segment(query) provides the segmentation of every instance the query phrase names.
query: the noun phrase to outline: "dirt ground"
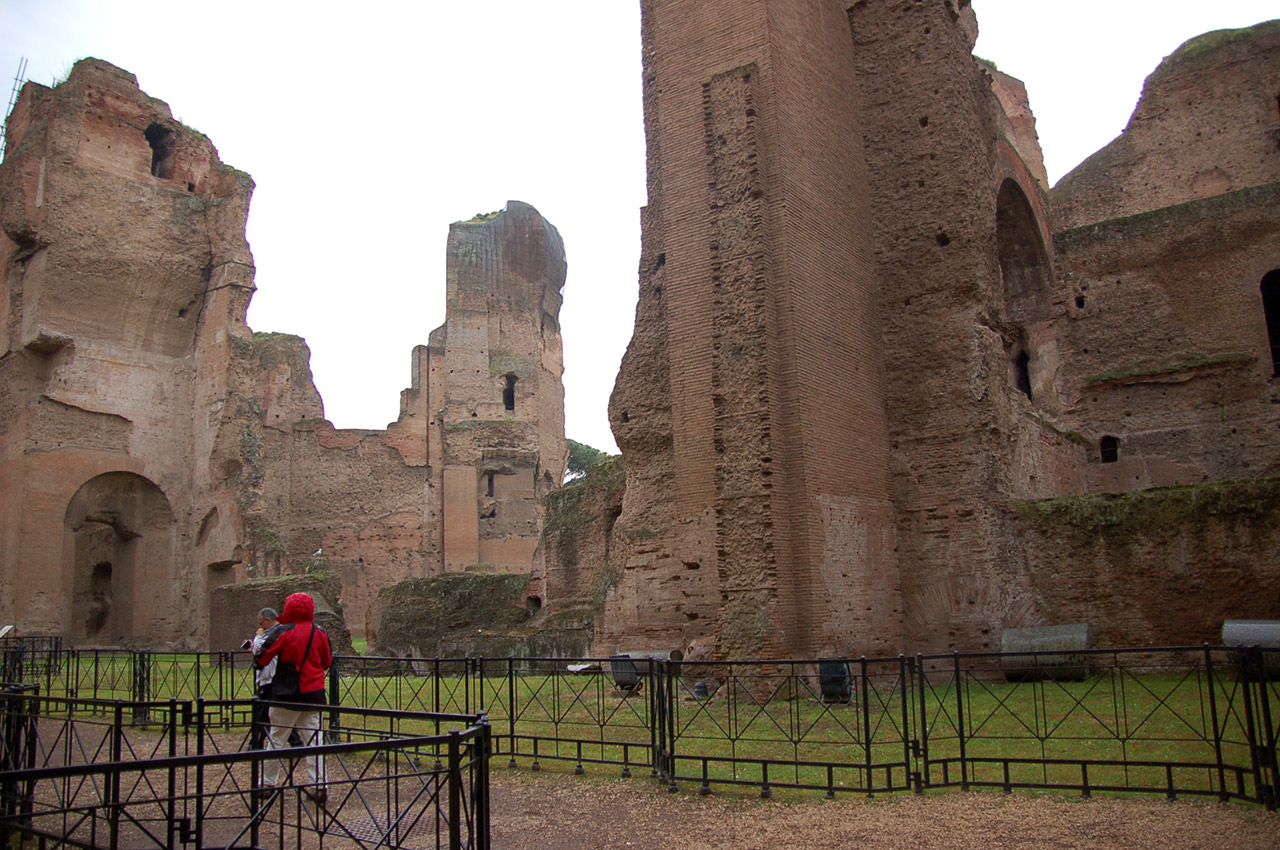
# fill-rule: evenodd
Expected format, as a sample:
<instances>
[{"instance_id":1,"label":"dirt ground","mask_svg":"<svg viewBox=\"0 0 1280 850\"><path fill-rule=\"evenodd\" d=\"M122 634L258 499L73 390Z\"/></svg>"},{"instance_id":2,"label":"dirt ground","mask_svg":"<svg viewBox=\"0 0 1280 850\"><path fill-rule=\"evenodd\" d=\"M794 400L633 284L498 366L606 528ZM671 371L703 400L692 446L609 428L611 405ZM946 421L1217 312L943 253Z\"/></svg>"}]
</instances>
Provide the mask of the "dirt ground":
<instances>
[{"instance_id":1,"label":"dirt ground","mask_svg":"<svg viewBox=\"0 0 1280 850\"><path fill-rule=\"evenodd\" d=\"M497 850L588 850L592 848L634 848L638 850L707 850L714 847L747 850L802 850L892 848L896 850L1082 850L1086 848L1130 850L1280 850L1280 814L1259 807L1200 800L1073 798L952 791L922 796L909 795L794 802L725 795L700 796L693 786L672 795L654 780L640 776L628 780L504 769L496 766L492 773L492 846Z\"/></svg>"}]
</instances>

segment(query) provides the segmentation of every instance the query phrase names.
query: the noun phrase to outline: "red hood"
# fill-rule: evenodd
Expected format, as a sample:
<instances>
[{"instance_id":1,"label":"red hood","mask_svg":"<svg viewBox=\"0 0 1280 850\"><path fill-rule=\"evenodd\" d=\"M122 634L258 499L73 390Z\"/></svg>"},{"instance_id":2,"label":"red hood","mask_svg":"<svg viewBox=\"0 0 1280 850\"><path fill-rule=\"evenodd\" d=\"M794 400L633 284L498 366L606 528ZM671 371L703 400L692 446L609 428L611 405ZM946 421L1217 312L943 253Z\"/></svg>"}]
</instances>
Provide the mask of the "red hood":
<instances>
[{"instance_id":1,"label":"red hood","mask_svg":"<svg viewBox=\"0 0 1280 850\"><path fill-rule=\"evenodd\" d=\"M314 602L311 596L306 593L300 592L289 595L286 600L283 611L278 620L283 623L313 622L314 617Z\"/></svg>"}]
</instances>

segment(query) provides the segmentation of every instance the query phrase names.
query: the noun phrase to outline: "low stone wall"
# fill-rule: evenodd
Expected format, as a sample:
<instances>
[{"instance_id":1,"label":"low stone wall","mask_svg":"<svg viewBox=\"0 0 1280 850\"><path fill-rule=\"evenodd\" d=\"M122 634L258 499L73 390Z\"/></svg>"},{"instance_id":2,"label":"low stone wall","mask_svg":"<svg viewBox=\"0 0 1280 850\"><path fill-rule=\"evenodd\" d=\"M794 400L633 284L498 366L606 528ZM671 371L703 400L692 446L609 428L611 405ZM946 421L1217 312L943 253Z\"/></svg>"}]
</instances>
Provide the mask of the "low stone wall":
<instances>
[{"instance_id":1,"label":"low stone wall","mask_svg":"<svg viewBox=\"0 0 1280 850\"><path fill-rule=\"evenodd\" d=\"M334 654L353 654L354 650L340 602L342 583L331 569L320 567L303 574L263 578L217 588L210 596L210 651L238 650L242 642L255 633L258 612L264 607L270 607L283 611L285 599L292 593L307 592L316 602L316 622L329 634Z\"/></svg>"},{"instance_id":2,"label":"low stone wall","mask_svg":"<svg viewBox=\"0 0 1280 850\"><path fill-rule=\"evenodd\" d=\"M455 658L460 657L576 657L584 654L591 628L558 627L541 617L542 627L534 627L524 603L529 574L466 573L403 581L379 593L380 624L369 655Z\"/></svg>"},{"instance_id":3,"label":"low stone wall","mask_svg":"<svg viewBox=\"0 0 1280 850\"><path fill-rule=\"evenodd\" d=\"M1043 623L1086 622L1094 624L1096 645L1104 647L1218 644L1224 620L1275 618L1280 592L1280 478L1245 480L1021 502L1014 505L1027 574Z\"/></svg>"}]
</instances>

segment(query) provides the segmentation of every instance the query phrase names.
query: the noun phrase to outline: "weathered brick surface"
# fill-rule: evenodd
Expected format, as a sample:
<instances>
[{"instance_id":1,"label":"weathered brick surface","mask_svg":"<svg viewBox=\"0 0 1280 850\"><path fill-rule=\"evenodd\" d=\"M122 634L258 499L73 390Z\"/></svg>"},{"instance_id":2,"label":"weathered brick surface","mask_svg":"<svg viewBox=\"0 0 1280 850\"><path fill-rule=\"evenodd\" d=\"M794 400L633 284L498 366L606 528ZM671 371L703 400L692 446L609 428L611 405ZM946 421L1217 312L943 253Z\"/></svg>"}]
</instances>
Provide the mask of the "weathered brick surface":
<instances>
[{"instance_id":1,"label":"weathered brick surface","mask_svg":"<svg viewBox=\"0 0 1280 850\"><path fill-rule=\"evenodd\" d=\"M0 169L0 255L4 287L0 367L0 616L28 633L61 633L78 642L202 646L210 635L210 596L235 582L299 572L319 549L342 578L347 615L358 635L376 623L378 590L409 577L473 568L527 574L533 565L543 496L560 482L566 462L558 318L566 260L558 233L531 206L513 201L502 213L454 226L449 245L447 323L412 353L411 386L403 393L400 418L385 431L334 430L311 378L307 345L298 336L250 333L244 317L253 289L253 264L243 233L253 181L219 162L210 140L174 120L167 105L140 92L132 75L99 60L84 60L55 90L27 83L7 126L8 153Z\"/></svg>"},{"instance_id":2,"label":"weathered brick surface","mask_svg":"<svg viewBox=\"0 0 1280 850\"><path fill-rule=\"evenodd\" d=\"M311 380L305 343L297 337L256 334L238 364L243 380L253 385L255 408L242 424L241 455L260 453L261 468L240 476L252 575L287 573L319 549L343 580L343 607L354 635L373 634L382 615L377 602L382 589L406 580L468 570L527 574L532 569L541 526L541 499L562 478L565 461L561 348L557 318L566 264L558 232L529 205L514 201L500 214L452 226L447 252L446 322L411 354L411 386L402 393L400 417L384 431L335 430L327 421Z\"/></svg>"},{"instance_id":3,"label":"weathered brick surface","mask_svg":"<svg viewBox=\"0 0 1280 850\"><path fill-rule=\"evenodd\" d=\"M1274 568L1280 555L1280 484L1272 480L1216 483L1054 499L1016 505L1017 525L1024 544L1025 565L1033 587L1039 620L1052 623L1091 622L1099 646L1191 646L1219 643L1224 619L1275 619L1280 598L1280 577Z\"/></svg>"},{"instance_id":4,"label":"weathered brick surface","mask_svg":"<svg viewBox=\"0 0 1280 850\"><path fill-rule=\"evenodd\" d=\"M29 633L59 633L81 643L143 642L195 646L204 639L208 589L221 580L236 555L234 489L208 461L210 448L232 426L219 364L226 364L233 341L248 336L243 314L252 288L252 262L243 234L252 180L220 163L210 141L174 120L166 104L141 94L132 75L99 60L84 60L56 90L27 83L8 126L8 152L0 170L0 257L5 306L0 353L0 489L4 494L0 523L0 618Z\"/></svg>"},{"instance_id":5,"label":"weathered brick surface","mask_svg":"<svg viewBox=\"0 0 1280 850\"><path fill-rule=\"evenodd\" d=\"M1276 395L1259 283L1280 261L1274 198L1280 134L1275 24L1192 40L1153 73L1127 133L1050 193L1023 85L971 57L977 24L966 2L767 0L734 3L645 0L643 22L649 178L635 331L610 406L629 481L609 560L617 578L597 622L597 647L672 648L727 655L995 648L1002 629L1051 621L1110 619L1098 633L1127 641L1165 639L1154 602L1136 616L1116 616L1125 596L1106 547L1053 548L1054 528L1032 531L1014 519L1011 504L1096 491L1276 475ZM1138 530L1125 575L1132 586L1157 596L1178 541ZM1212 539L1198 550L1209 561L1273 558L1269 542L1223 529L1221 520L1191 513L1181 519ZM1233 592L1215 593L1219 568L1213 565L1179 598L1203 606L1198 624L1259 608ZM1120 458L1102 463L1103 436L1120 438ZM1055 572L1076 576L1071 591L1055 597Z\"/></svg>"},{"instance_id":6,"label":"weathered brick surface","mask_svg":"<svg viewBox=\"0 0 1280 850\"><path fill-rule=\"evenodd\" d=\"M1272 21L1249 29L1217 31L1190 40L1169 55L1147 79L1139 103L1121 136L1066 175L1053 190L1055 228L1068 229L1276 182L1280 175L1276 157L1280 143L1280 110L1275 99L1280 89L1280 22Z\"/></svg>"}]
</instances>

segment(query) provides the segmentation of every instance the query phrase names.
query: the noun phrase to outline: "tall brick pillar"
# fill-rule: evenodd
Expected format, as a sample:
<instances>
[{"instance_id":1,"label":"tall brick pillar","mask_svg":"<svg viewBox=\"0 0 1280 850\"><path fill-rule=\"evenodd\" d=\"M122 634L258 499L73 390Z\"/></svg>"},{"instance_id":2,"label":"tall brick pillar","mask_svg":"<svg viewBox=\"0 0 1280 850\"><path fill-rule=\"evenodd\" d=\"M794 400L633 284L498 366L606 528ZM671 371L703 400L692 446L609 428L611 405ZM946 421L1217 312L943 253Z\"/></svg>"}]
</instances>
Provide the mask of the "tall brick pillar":
<instances>
[{"instance_id":1,"label":"tall brick pillar","mask_svg":"<svg viewBox=\"0 0 1280 850\"><path fill-rule=\"evenodd\" d=\"M602 647L637 641L667 645L714 639L716 653L736 657L822 652L879 652L898 646L900 610L873 242L874 228L855 105L852 48L842 3L831 0L643 0L650 205L644 217L640 303L636 331L611 402L611 419L628 471L628 490L619 524L618 584L607 601ZM641 357L665 357L665 369L643 365ZM665 496L651 470L668 469Z\"/></svg>"}]
</instances>

